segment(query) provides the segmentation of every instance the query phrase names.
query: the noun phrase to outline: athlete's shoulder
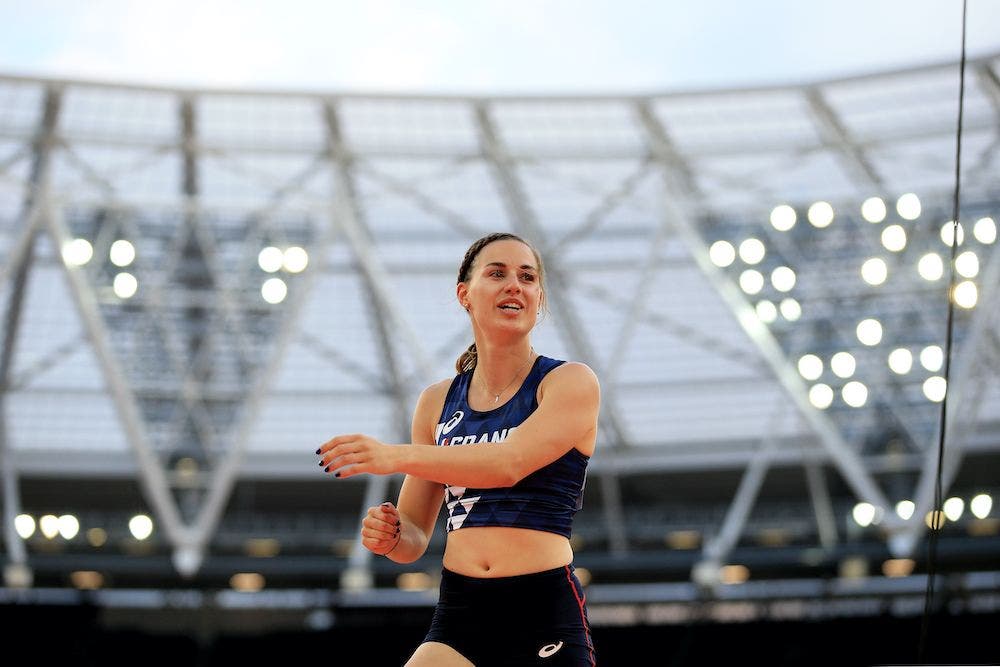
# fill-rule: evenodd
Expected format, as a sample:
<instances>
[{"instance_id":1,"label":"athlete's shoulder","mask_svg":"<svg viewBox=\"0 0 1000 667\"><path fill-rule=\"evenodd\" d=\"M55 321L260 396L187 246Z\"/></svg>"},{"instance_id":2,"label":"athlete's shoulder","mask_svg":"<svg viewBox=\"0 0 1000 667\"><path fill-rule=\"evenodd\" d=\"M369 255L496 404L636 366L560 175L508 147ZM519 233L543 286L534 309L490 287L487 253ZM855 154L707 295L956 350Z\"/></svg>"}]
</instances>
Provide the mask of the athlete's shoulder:
<instances>
[{"instance_id":1,"label":"athlete's shoulder","mask_svg":"<svg viewBox=\"0 0 1000 667\"><path fill-rule=\"evenodd\" d=\"M413 422L413 434L414 442L419 442L425 444L434 444L434 426L438 423L450 388L454 378L450 378L436 382L426 387L420 394L414 409Z\"/></svg>"},{"instance_id":2,"label":"athlete's shoulder","mask_svg":"<svg viewBox=\"0 0 1000 667\"><path fill-rule=\"evenodd\" d=\"M559 361L559 363L546 373L543 384L575 385L579 388L599 390L599 381L597 376L590 366L585 363L577 361Z\"/></svg>"},{"instance_id":3,"label":"athlete's shoulder","mask_svg":"<svg viewBox=\"0 0 1000 667\"><path fill-rule=\"evenodd\" d=\"M418 402L421 403L435 403L440 406L442 405L456 377L443 379L428 386L422 390Z\"/></svg>"}]
</instances>

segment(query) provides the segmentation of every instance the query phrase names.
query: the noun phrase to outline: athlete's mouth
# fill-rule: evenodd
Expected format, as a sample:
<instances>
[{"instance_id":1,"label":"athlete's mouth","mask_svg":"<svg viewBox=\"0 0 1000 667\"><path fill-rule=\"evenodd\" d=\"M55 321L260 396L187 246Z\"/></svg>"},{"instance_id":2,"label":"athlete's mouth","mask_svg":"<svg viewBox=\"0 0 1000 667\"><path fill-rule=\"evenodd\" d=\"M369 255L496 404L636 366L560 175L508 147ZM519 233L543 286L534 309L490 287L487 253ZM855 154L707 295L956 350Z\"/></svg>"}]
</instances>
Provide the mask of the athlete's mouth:
<instances>
[{"instance_id":1,"label":"athlete's mouth","mask_svg":"<svg viewBox=\"0 0 1000 667\"><path fill-rule=\"evenodd\" d=\"M519 311L523 309L523 307L520 303L512 301L502 302L498 307L501 309L512 311Z\"/></svg>"}]
</instances>

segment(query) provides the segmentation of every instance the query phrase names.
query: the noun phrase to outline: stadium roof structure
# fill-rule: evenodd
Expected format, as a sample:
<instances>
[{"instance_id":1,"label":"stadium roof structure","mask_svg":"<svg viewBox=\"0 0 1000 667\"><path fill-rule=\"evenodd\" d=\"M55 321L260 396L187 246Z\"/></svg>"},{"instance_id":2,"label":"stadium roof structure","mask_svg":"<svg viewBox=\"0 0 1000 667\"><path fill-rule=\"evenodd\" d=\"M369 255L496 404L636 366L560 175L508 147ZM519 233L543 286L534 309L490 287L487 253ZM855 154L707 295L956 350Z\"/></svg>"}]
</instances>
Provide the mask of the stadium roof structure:
<instances>
[{"instance_id":1,"label":"stadium roof structure","mask_svg":"<svg viewBox=\"0 0 1000 667\"><path fill-rule=\"evenodd\" d=\"M117 591L227 590L236 573L259 573L270 591L321 591L358 604L401 604L425 594L397 589L398 573L437 573L444 534L437 534L425 559L404 568L371 556L356 540L363 509L396 495L400 478L331 479L316 467L315 447L336 433L367 432L388 441L407 441L414 398L427 383L448 377L472 333L453 296L457 266L470 241L495 230L513 231L533 241L547 262L548 311L532 339L538 352L589 363L603 383L600 435L575 533L577 566L587 571L597 617L603 602L824 596L923 590L943 409L947 412L941 489L962 500L1000 493L1000 255L995 251L1000 208L1000 55L967 64L962 139L959 244L953 248L959 68L953 63L784 87L610 96L467 97L174 89L0 76L0 388L6 598L98 587L109 601ZM988 507L982 519L962 512L936 532L938 568L977 590L999 591L1000 521ZM19 514L77 517L66 537L15 532ZM140 541L127 528L137 513L152 517L152 536ZM948 315L953 254L956 304ZM852 516L858 502L870 512L859 524ZM909 519L895 510L899 501L911 501Z\"/></svg>"}]
</instances>

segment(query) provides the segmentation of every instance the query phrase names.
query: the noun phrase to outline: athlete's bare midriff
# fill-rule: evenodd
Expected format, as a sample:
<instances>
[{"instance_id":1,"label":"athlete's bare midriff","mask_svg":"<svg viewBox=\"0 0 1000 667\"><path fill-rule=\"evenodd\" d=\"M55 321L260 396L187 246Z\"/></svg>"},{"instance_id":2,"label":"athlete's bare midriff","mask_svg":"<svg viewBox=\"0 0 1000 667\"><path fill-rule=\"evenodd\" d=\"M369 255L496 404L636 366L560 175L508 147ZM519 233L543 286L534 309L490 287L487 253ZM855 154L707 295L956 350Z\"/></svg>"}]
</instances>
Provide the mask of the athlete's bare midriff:
<instances>
[{"instance_id":1,"label":"athlete's bare midriff","mask_svg":"<svg viewBox=\"0 0 1000 667\"><path fill-rule=\"evenodd\" d=\"M530 529L494 526L461 528L449 533L443 559L443 566L453 572L471 577L485 578L513 576L545 571L572 563L573 553L568 539L558 534Z\"/></svg>"}]
</instances>

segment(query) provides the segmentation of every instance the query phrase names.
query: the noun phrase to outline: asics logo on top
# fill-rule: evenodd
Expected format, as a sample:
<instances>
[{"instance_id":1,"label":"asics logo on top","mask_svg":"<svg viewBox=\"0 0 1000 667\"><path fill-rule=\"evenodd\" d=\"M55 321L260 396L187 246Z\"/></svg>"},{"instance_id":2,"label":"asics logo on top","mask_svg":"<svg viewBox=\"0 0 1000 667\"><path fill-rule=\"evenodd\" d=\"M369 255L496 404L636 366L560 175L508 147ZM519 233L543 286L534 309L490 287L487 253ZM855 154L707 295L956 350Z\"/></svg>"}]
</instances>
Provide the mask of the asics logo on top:
<instances>
[{"instance_id":1,"label":"asics logo on top","mask_svg":"<svg viewBox=\"0 0 1000 667\"><path fill-rule=\"evenodd\" d=\"M444 423L441 433L443 435L450 433L461 421L464 416L464 412L460 410L457 410L448 421Z\"/></svg>"},{"instance_id":2,"label":"asics logo on top","mask_svg":"<svg viewBox=\"0 0 1000 667\"><path fill-rule=\"evenodd\" d=\"M544 658L550 657L556 653L561 649L563 645L563 641L553 644L548 644L542 647L538 652L538 656Z\"/></svg>"}]
</instances>

